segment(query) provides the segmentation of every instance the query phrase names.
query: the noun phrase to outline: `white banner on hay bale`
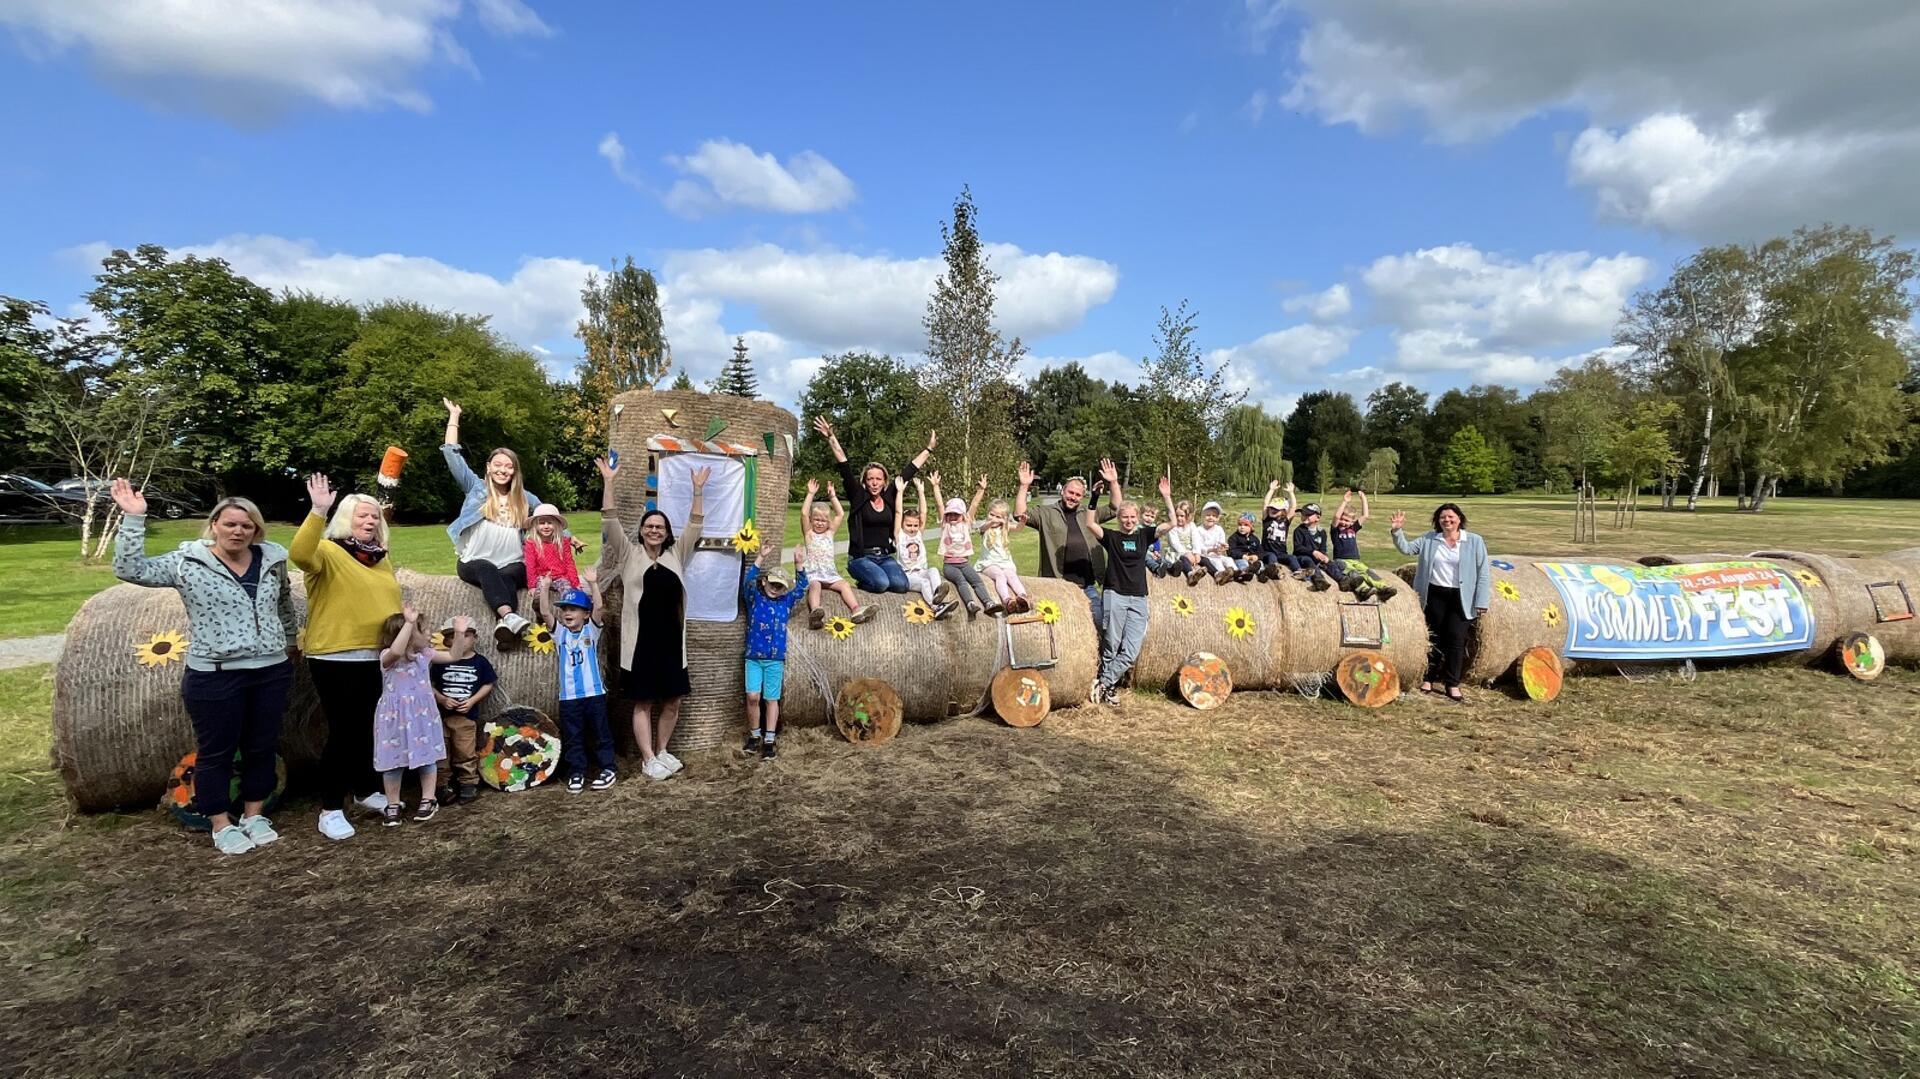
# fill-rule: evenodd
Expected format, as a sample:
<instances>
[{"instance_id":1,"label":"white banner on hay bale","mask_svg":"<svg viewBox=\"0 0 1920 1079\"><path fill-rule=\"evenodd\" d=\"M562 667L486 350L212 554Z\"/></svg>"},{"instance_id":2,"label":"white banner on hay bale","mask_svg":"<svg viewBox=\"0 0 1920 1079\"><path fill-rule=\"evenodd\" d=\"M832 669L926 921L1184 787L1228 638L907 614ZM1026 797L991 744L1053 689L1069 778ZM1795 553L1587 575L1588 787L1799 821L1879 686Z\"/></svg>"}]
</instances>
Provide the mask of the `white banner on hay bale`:
<instances>
[{"instance_id":1,"label":"white banner on hay bale","mask_svg":"<svg viewBox=\"0 0 1920 1079\"><path fill-rule=\"evenodd\" d=\"M687 617L692 621L731 622L738 616L741 555L731 550L694 552L695 538L683 534L691 513L692 471L704 467L713 470L703 490L704 537L729 539L738 532L744 519L745 467L738 457L692 453L663 454L659 463L659 492L656 504L672 523L682 556L687 594Z\"/></svg>"}]
</instances>

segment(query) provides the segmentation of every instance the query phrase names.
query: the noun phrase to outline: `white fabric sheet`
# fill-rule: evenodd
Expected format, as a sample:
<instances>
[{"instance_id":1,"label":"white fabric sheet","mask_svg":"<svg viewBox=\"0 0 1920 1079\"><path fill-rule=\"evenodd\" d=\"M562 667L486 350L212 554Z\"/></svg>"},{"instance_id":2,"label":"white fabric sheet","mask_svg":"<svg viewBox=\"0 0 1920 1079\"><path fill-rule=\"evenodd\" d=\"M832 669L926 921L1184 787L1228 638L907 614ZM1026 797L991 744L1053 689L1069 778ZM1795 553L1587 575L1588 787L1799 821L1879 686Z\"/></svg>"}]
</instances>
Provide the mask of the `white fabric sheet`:
<instances>
[{"instance_id":1,"label":"white fabric sheet","mask_svg":"<svg viewBox=\"0 0 1920 1079\"><path fill-rule=\"evenodd\" d=\"M659 467L659 487L656 502L672 524L681 556L687 593L687 617L692 620L731 622L738 616L741 555L732 551L694 551L693 537L685 536L685 526L691 512L692 489L691 472L704 466L713 470L703 490L704 536L732 538L744 521L745 469L741 459L725 456L686 453L663 455Z\"/></svg>"}]
</instances>

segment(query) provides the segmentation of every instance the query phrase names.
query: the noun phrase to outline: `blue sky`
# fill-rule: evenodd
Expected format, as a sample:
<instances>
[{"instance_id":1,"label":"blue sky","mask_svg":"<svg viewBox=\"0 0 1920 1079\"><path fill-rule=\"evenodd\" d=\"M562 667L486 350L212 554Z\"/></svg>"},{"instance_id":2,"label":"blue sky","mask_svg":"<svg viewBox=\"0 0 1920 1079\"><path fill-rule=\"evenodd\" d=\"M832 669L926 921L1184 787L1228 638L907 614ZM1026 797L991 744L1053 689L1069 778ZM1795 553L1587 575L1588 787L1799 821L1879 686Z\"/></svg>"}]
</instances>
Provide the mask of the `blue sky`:
<instances>
[{"instance_id":1,"label":"blue sky","mask_svg":"<svg viewBox=\"0 0 1920 1079\"><path fill-rule=\"evenodd\" d=\"M224 256L258 281L368 300L392 294L492 316L502 332L569 370L580 277L625 253L661 274L675 358L704 379L745 333L771 394L790 403L824 351L863 346L911 353L950 201L969 183L1001 273L1003 329L1025 336L1035 361L1081 358L1099 375L1131 379L1161 305L1191 301L1206 346L1258 400L1280 409L1321 385L1363 393L1396 377L1435 391L1480 380L1534 386L1559 365L1605 347L1618 303L1701 243L1756 237L1831 218L1896 231L1920 224L1919 16L1911 3L1863 0L1818 20L1786 0L1700 0L1699 4L1378 0L972 5L963 17L934 6L556 4L510 0L175 0L130 8L103 0L0 0L0 82L10 154L0 162L0 292L75 306L102 249L148 242Z\"/></svg>"}]
</instances>

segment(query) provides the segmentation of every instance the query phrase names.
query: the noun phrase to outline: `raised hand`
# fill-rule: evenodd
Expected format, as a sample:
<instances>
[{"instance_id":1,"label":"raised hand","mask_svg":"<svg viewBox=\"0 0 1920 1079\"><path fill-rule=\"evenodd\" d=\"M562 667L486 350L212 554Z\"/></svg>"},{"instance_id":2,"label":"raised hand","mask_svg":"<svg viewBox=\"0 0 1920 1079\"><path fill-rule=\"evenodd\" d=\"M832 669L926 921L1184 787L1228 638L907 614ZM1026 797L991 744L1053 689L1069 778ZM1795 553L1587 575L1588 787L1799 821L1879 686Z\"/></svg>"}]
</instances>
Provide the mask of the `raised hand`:
<instances>
[{"instance_id":1,"label":"raised hand","mask_svg":"<svg viewBox=\"0 0 1920 1079\"><path fill-rule=\"evenodd\" d=\"M936 489L940 487L941 483L941 474L937 469L928 474L929 481Z\"/></svg>"},{"instance_id":2,"label":"raised hand","mask_svg":"<svg viewBox=\"0 0 1920 1079\"><path fill-rule=\"evenodd\" d=\"M110 488L112 498L123 514L130 516L141 516L146 513L147 503L143 493L133 487L126 478L114 478Z\"/></svg>"},{"instance_id":3,"label":"raised hand","mask_svg":"<svg viewBox=\"0 0 1920 1079\"><path fill-rule=\"evenodd\" d=\"M837 498L837 494L835 485L833 481L829 480L826 486L826 490L830 501Z\"/></svg>"},{"instance_id":4,"label":"raised hand","mask_svg":"<svg viewBox=\"0 0 1920 1079\"><path fill-rule=\"evenodd\" d=\"M1109 458L1102 458L1100 465L1100 476L1107 484L1110 489L1117 489L1119 485L1117 469L1113 461Z\"/></svg>"},{"instance_id":5,"label":"raised hand","mask_svg":"<svg viewBox=\"0 0 1920 1079\"><path fill-rule=\"evenodd\" d=\"M452 401L448 398L443 397L443 404L449 415L450 419L455 420L459 419L463 412L462 407Z\"/></svg>"},{"instance_id":6,"label":"raised hand","mask_svg":"<svg viewBox=\"0 0 1920 1079\"><path fill-rule=\"evenodd\" d=\"M419 617L419 613L416 607L410 602L403 604L403 609L402 613L404 618L407 623L412 624L416 622Z\"/></svg>"},{"instance_id":7,"label":"raised hand","mask_svg":"<svg viewBox=\"0 0 1920 1079\"><path fill-rule=\"evenodd\" d=\"M306 482L306 489L312 505L313 512L323 517L327 515L335 500L336 494L330 482L324 474L316 472L309 475Z\"/></svg>"},{"instance_id":8,"label":"raised hand","mask_svg":"<svg viewBox=\"0 0 1920 1079\"><path fill-rule=\"evenodd\" d=\"M1405 523L1406 517L1405 511L1395 511L1390 518L1390 526L1392 530L1402 530Z\"/></svg>"},{"instance_id":9,"label":"raised hand","mask_svg":"<svg viewBox=\"0 0 1920 1079\"><path fill-rule=\"evenodd\" d=\"M583 583L590 586L597 583L597 572L594 567L589 566L579 571L579 576Z\"/></svg>"},{"instance_id":10,"label":"raised hand","mask_svg":"<svg viewBox=\"0 0 1920 1079\"><path fill-rule=\"evenodd\" d=\"M937 431L930 429L927 442L927 449L930 453L937 447Z\"/></svg>"},{"instance_id":11,"label":"raised hand","mask_svg":"<svg viewBox=\"0 0 1920 1079\"><path fill-rule=\"evenodd\" d=\"M690 476L694 493L699 494L709 480L712 471L710 467L702 467L692 471Z\"/></svg>"},{"instance_id":12,"label":"raised hand","mask_svg":"<svg viewBox=\"0 0 1920 1079\"><path fill-rule=\"evenodd\" d=\"M921 476L916 475L913 481L913 485L917 491L924 491L927 482Z\"/></svg>"},{"instance_id":13,"label":"raised hand","mask_svg":"<svg viewBox=\"0 0 1920 1079\"><path fill-rule=\"evenodd\" d=\"M810 477L807 481L806 487L807 495L810 497L817 495L820 490L820 485L817 479Z\"/></svg>"},{"instance_id":14,"label":"raised hand","mask_svg":"<svg viewBox=\"0 0 1920 1079\"><path fill-rule=\"evenodd\" d=\"M988 474L981 474L978 480L977 486L979 490L984 491L987 489L989 482Z\"/></svg>"},{"instance_id":15,"label":"raised hand","mask_svg":"<svg viewBox=\"0 0 1920 1079\"><path fill-rule=\"evenodd\" d=\"M902 477L896 475L893 481L893 485L897 494L903 494L908 482Z\"/></svg>"},{"instance_id":16,"label":"raised hand","mask_svg":"<svg viewBox=\"0 0 1920 1079\"><path fill-rule=\"evenodd\" d=\"M1035 474L1029 461L1023 460L1017 465L1017 479L1019 486L1023 489L1031 488L1036 478Z\"/></svg>"},{"instance_id":17,"label":"raised hand","mask_svg":"<svg viewBox=\"0 0 1920 1079\"><path fill-rule=\"evenodd\" d=\"M456 615L453 620L453 626L452 631L455 636L464 636L467 631L471 628L471 619L465 615Z\"/></svg>"},{"instance_id":18,"label":"raised hand","mask_svg":"<svg viewBox=\"0 0 1920 1079\"><path fill-rule=\"evenodd\" d=\"M1170 477L1164 474L1158 477L1157 484L1157 489L1160 494L1170 499L1172 491Z\"/></svg>"},{"instance_id":19,"label":"raised hand","mask_svg":"<svg viewBox=\"0 0 1920 1079\"><path fill-rule=\"evenodd\" d=\"M611 462L604 456L595 456L594 463L604 479L612 479L615 475L619 466L615 463Z\"/></svg>"},{"instance_id":20,"label":"raised hand","mask_svg":"<svg viewBox=\"0 0 1920 1079\"><path fill-rule=\"evenodd\" d=\"M813 429L823 437L830 439L835 437L833 425L823 416L816 416L813 422Z\"/></svg>"}]
</instances>

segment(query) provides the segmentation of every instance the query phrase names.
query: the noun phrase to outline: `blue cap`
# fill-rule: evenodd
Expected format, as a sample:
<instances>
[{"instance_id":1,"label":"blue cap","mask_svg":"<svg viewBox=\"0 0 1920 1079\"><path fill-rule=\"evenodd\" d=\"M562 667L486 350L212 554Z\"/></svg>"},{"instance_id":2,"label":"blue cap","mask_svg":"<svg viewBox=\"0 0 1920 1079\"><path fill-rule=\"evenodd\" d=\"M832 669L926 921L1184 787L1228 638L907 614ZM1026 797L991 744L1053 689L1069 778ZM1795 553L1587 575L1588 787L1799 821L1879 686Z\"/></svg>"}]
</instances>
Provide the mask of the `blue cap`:
<instances>
[{"instance_id":1,"label":"blue cap","mask_svg":"<svg viewBox=\"0 0 1920 1079\"><path fill-rule=\"evenodd\" d=\"M593 606L591 597L588 592L580 589L571 589L562 596L558 602L557 607L573 607L590 610Z\"/></svg>"}]
</instances>

